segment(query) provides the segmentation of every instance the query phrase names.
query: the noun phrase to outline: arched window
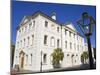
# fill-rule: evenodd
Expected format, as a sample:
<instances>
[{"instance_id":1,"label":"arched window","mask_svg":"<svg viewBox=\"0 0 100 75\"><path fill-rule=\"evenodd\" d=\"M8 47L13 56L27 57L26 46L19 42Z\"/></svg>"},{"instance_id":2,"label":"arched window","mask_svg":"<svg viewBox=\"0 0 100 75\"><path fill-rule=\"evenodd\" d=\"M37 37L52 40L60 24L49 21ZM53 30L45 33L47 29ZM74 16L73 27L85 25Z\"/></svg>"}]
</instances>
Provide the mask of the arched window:
<instances>
[{"instance_id":1,"label":"arched window","mask_svg":"<svg viewBox=\"0 0 100 75\"><path fill-rule=\"evenodd\" d=\"M33 56L34 55L30 54L31 58L31 64L32 66L32 62Z\"/></svg>"},{"instance_id":2,"label":"arched window","mask_svg":"<svg viewBox=\"0 0 100 75\"><path fill-rule=\"evenodd\" d=\"M43 56L43 63L46 63L47 61L47 56L46 52Z\"/></svg>"},{"instance_id":3,"label":"arched window","mask_svg":"<svg viewBox=\"0 0 100 75\"><path fill-rule=\"evenodd\" d=\"M30 38L28 36L28 46L30 42Z\"/></svg>"},{"instance_id":4,"label":"arched window","mask_svg":"<svg viewBox=\"0 0 100 75\"><path fill-rule=\"evenodd\" d=\"M55 46L55 41L54 37L51 37L51 46Z\"/></svg>"},{"instance_id":5,"label":"arched window","mask_svg":"<svg viewBox=\"0 0 100 75\"><path fill-rule=\"evenodd\" d=\"M26 55L26 64L28 64L28 55Z\"/></svg>"},{"instance_id":6,"label":"arched window","mask_svg":"<svg viewBox=\"0 0 100 75\"><path fill-rule=\"evenodd\" d=\"M22 46L22 39L20 42L20 49Z\"/></svg>"},{"instance_id":7,"label":"arched window","mask_svg":"<svg viewBox=\"0 0 100 75\"><path fill-rule=\"evenodd\" d=\"M34 35L32 35L32 44L33 46L34 39Z\"/></svg>"}]
</instances>

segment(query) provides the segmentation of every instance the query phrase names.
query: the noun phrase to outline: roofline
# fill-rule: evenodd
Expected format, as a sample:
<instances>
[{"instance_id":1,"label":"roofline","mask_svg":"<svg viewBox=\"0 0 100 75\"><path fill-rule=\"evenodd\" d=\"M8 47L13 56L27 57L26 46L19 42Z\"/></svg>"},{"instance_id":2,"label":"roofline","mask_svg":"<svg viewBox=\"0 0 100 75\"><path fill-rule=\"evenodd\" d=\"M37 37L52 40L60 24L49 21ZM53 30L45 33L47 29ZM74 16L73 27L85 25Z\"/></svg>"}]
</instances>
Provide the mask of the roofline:
<instances>
[{"instance_id":1,"label":"roofline","mask_svg":"<svg viewBox=\"0 0 100 75\"><path fill-rule=\"evenodd\" d=\"M37 17L35 16L41 15L46 18L48 19L61 26L62 24L57 22L57 21L51 18L51 17L44 13L40 11L35 12L32 16L32 18Z\"/></svg>"},{"instance_id":2,"label":"roofline","mask_svg":"<svg viewBox=\"0 0 100 75\"><path fill-rule=\"evenodd\" d=\"M35 13L30 16L26 16L29 17L33 18L32 19L38 16L39 15L40 15L52 21L62 27L62 26L66 27L71 30L75 32L79 35L83 37L81 34L74 30L68 27L63 24L59 23L55 20L51 18L51 17L44 13L40 11L36 11ZM20 28L21 24L20 22L20 26L17 27L17 30ZM25 17L25 16L24 15L24 17ZM21 20L21 22L22 22L22 21Z\"/></svg>"}]
</instances>

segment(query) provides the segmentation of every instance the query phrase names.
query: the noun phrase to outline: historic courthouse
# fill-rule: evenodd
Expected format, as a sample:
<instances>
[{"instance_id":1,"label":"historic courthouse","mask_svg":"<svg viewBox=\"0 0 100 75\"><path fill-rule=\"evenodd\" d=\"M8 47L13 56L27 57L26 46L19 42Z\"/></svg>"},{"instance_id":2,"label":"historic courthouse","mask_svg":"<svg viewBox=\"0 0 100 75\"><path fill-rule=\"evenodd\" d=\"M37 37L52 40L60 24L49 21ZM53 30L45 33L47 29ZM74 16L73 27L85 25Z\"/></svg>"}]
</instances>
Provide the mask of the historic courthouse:
<instances>
[{"instance_id":1,"label":"historic courthouse","mask_svg":"<svg viewBox=\"0 0 100 75\"><path fill-rule=\"evenodd\" d=\"M86 51L84 39L77 31L72 23L61 24L56 21L56 13L53 12L51 16L49 16L41 12L37 12L30 16L25 16L22 20L17 29L16 44L15 49L14 62L13 66L14 68L17 64L18 65L20 69L31 70L36 71L40 71L41 65L42 67L42 70L52 69L53 68L52 61L51 63L52 59L51 54L55 48L61 48L63 50L64 54L63 62L62 60L61 63L61 67L69 67L78 65L82 64L81 62L81 58L80 58L83 51ZM42 66L41 64L41 60L42 62Z\"/></svg>"}]
</instances>

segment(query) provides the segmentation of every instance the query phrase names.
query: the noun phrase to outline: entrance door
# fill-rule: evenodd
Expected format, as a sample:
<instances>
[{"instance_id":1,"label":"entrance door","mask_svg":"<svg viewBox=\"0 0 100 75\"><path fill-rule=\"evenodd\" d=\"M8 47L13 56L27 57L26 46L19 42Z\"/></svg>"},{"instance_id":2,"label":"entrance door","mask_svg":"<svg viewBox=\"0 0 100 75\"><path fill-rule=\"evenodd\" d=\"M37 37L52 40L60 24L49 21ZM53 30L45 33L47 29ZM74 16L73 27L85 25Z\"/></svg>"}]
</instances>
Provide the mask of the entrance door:
<instances>
[{"instance_id":1,"label":"entrance door","mask_svg":"<svg viewBox=\"0 0 100 75\"><path fill-rule=\"evenodd\" d=\"M19 61L20 65L20 69L23 69L24 67L24 54L25 54L22 50L19 55L20 55L20 60Z\"/></svg>"},{"instance_id":2,"label":"entrance door","mask_svg":"<svg viewBox=\"0 0 100 75\"><path fill-rule=\"evenodd\" d=\"M21 59L21 68L25 67L24 66L24 56L22 56Z\"/></svg>"}]
</instances>

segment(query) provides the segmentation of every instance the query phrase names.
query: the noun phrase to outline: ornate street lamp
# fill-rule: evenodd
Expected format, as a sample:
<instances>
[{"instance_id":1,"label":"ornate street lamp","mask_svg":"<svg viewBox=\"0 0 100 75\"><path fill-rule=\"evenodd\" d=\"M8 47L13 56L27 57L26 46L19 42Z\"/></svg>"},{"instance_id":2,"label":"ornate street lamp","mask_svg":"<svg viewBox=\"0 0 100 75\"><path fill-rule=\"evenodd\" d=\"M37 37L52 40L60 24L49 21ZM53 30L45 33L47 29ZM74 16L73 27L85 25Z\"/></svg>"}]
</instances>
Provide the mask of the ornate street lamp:
<instances>
[{"instance_id":1,"label":"ornate street lamp","mask_svg":"<svg viewBox=\"0 0 100 75\"><path fill-rule=\"evenodd\" d=\"M81 19L77 21L77 23L83 33L86 37L88 45L89 59L90 69L93 69L94 67L92 54L91 45L90 37L92 34L94 27L94 26L96 23L92 16L89 16L87 12L85 12L82 14L82 18Z\"/></svg>"}]
</instances>

